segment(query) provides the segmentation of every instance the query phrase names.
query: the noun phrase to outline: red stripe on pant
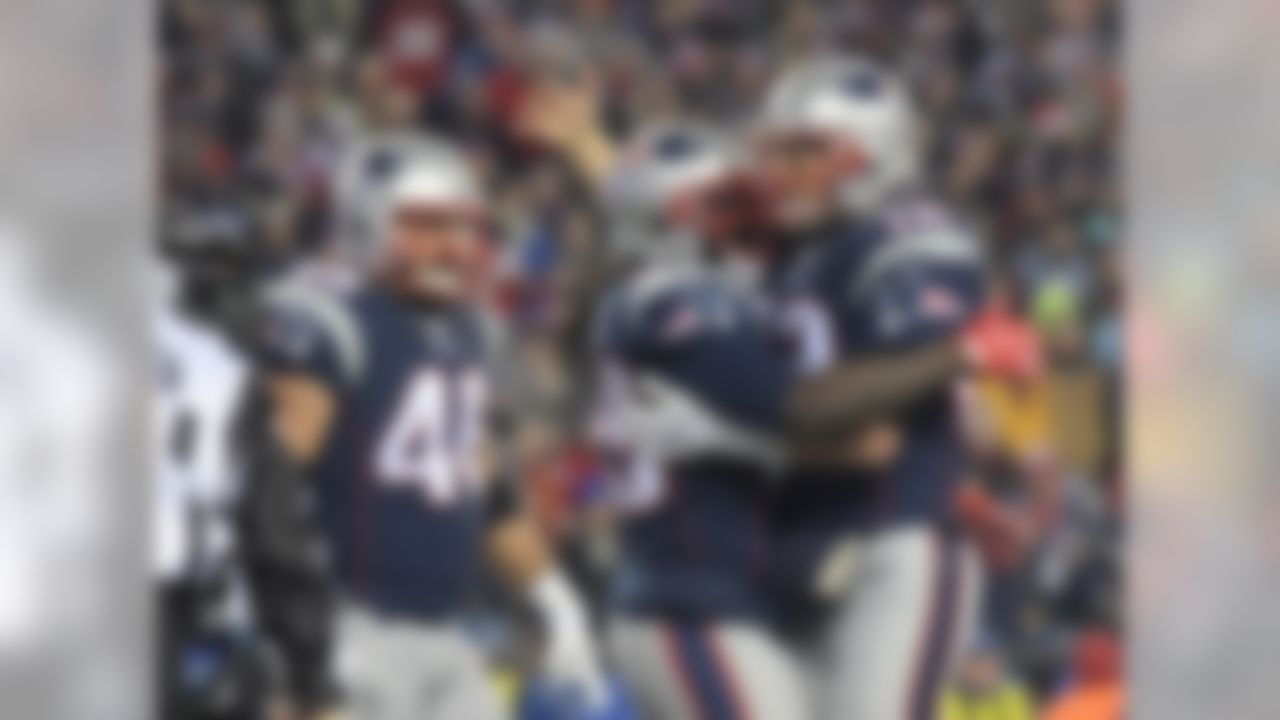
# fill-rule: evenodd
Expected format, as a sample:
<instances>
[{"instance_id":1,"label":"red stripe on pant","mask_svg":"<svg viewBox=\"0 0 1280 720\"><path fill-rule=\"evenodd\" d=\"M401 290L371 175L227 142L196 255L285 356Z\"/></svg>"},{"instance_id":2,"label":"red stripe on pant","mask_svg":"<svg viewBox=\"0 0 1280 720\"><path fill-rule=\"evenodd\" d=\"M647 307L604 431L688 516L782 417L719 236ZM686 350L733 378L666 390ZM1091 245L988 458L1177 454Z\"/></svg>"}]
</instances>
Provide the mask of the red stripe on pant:
<instances>
[{"instance_id":1,"label":"red stripe on pant","mask_svg":"<svg viewBox=\"0 0 1280 720\"><path fill-rule=\"evenodd\" d=\"M716 671L728 693L735 717L741 720L753 720L752 715L749 710L749 704L745 702L739 678L728 656L724 651L718 635L714 630L709 630L706 634L708 644Z\"/></svg>"},{"instance_id":2,"label":"red stripe on pant","mask_svg":"<svg viewBox=\"0 0 1280 720\"><path fill-rule=\"evenodd\" d=\"M680 644L673 629L667 625L660 631L666 653L688 704L702 720L707 720L699 699L691 671L686 662L680 648Z\"/></svg>"},{"instance_id":3,"label":"red stripe on pant","mask_svg":"<svg viewBox=\"0 0 1280 720\"><path fill-rule=\"evenodd\" d=\"M917 644L916 658L906 705L906 720L932 720L935 716L943 682L946 661L949 656L956 624L961 581L959 543L944 537L936 531L930 531L929 581L929 610Z\"/></svg>"},{"instance_id":4,"label":"red stripe on pant","mask_svg":"<svg viewBox=\"0 0 1280 720\"><path fill-rule=\"evenodd\" d=\"M701 720L750 720L736 678L714 636L704 626L677 627L665 626L662 631L664 647L689 705Z\"/></svg>"}]
</instances>

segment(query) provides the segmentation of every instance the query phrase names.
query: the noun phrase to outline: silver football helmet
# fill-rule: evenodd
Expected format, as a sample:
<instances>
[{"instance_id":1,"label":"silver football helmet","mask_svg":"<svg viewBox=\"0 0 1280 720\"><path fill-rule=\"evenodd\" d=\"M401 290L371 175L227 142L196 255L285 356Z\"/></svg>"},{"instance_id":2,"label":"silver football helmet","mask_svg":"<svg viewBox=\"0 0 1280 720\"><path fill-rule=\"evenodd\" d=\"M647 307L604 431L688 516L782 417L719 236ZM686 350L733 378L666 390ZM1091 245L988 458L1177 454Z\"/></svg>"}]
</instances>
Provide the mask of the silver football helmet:
<instances>
[{"instance_id":1,"label":"silver football helmet","mask_svg":"<svg viewBox=\"0 0 1280 720\"><path fill-rule=\"evenodd\" d=\"M453 145L442 139L426 135L401 133L374 137L356 145L344 161L336 179L336 209L339 233L354 263L363 274L383 271L400 260L389 256L394 223L402 212L413 210L457 217L481 218L484 214L484 197L480 182L467 160ZM429 294L448 296L459 294L466 279L455 268L429 265L412 270L416 276L413 283Z\"/></svg>"},{"instance_id":2,"label":"silver football helmet","mask_svg":"<svg viewBox=\"0 0 1280 720\"><path fill-rule=\"evenodd\" d=\"M889 194L916 180L919 162L918 122L907 88L899 77L883 66L866 58L846 56L827 56L803 62L785 71L770 88L754 127L757 137L805 133L821 135L856 154L861 162L841 175L836 191L840 208L851 212L863 212L877 207Z\"/></svg>"},{"instance_id":3,"label":"silver football helmet","mask_svg":"<svg viewBox=\"0 0 1280 720\"><path fill-rule=\"evenodd\" d=\"M609 246L616 259L623 261L690 258L699 254L706 239L699 212L705 210L706 194L738 174L743 168L741 152L729 138L704 125L687 122L665 122L643 129L623 148L618 165L606 180L603 197L611 225Z\"/></svg>"},{"instance_id":4,"label":"silver football helmet","mask_svg":"<svg viewBox=\"0 0 1280 720\"><path fill-rule=\"evenodd\" d=\"M408 205L479 213L483 207L483 194L479 181L467 160L452 144L441 138L420 134L396 133L373 137L357 143L343 158L335 180L335 206L340 238L353 246L355 257L365 269L374 266L382 260L393 214Z\"/></svg>"}]
</instances>

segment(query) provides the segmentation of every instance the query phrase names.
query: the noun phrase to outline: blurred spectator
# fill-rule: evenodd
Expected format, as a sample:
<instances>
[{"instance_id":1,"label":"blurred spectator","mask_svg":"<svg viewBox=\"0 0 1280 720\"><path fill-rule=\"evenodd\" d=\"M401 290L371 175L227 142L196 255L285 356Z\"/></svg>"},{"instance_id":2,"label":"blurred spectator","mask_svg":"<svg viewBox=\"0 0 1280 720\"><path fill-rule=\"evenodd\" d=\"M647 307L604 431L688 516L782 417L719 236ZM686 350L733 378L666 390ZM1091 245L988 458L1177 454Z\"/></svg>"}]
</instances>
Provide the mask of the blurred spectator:
<instances>
[{"instance_id":1,"label":"blurred spectator","mask_svg":"<svg viewBox=\"0 0 1280 720\"><path fill-rule=\"evenodd\" d=\"M455 5L445 0L378 0L369 3L366 11L364 29L367 44L385 64L390 81L419 103L433 101L447 79L461 24Z\"/></svg>"},{"instance_id":2,"label":"blurred spectator","mask_svg":"<svg viewBox=\"0 0 1280 720\"><path fill-rule=\"evenodd\" d=\"M1028 690L1009 674L1002 656L996 647L987 643L974 648L962 659L954 680L942 699L939 720L1031 720L1035 717L1033 700Z\"/></svg>"},{"instance_id":3,"label":"blurred spectator","mask_svg":"<svg viewBox=\"0 0 1280 720\"><path fill-rule=\"evenodd\" d=\"M1094 631L1082 635L1075 646L1075 684L1049 703L1043 720L1117 720L1124 715L1124 683L1121 675L1122 669L1121 651L1115 636L1102 631Z\"/></svg>"}]
</instances>

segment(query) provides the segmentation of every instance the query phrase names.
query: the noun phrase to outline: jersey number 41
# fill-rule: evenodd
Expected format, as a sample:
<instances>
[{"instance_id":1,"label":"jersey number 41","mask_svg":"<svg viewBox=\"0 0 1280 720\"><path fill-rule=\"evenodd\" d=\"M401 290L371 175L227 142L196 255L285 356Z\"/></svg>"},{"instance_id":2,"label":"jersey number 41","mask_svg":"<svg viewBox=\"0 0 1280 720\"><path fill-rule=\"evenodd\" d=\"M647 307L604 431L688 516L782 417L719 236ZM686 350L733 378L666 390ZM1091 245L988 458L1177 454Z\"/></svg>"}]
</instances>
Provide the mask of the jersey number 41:
<instances>
[{"instance_id":1,"label":"jersey number 41","mask_svg":"<svg viewBox=\"0 0 1280 720\"><path fill-rule=\"evenodd\" d=\"M482 457L484 414L487 391L483 375L477 371L446 373L436 368L418 371L408 384L399 404L379 438L374 459L376 475L381 483L393 487L420 489L429 503L436 506L449 506L479 488L482 482Z\"/></svg>"}]
</instances>

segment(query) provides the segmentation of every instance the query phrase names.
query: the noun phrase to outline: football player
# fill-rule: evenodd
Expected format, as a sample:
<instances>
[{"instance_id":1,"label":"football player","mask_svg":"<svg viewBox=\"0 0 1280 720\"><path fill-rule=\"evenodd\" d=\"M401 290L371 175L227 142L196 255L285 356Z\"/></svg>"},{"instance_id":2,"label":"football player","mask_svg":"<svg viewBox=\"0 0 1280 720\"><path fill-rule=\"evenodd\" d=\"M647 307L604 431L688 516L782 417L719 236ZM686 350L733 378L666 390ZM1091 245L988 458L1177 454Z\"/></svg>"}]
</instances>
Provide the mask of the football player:
<instances>
[{"instance_id":1,"label":"football player","mask_svg":"<svg viewBox=\"0 0 1280 720\"><path fill-rule=\"evenodd\" d=\"M360 242L361 281L345 293L327 293L305 284L276 290L272 392L285 410L281 431L294 455L309 464L343 597L338 666L357 720L406 720L426 717L484 719L503 716L479 656L458 624L482 554L487 554L539 611L546 633L543 674L579 694L587 706L604 702L605 691L585 613L571 585L554 567L549 550L516 496L511 479L500 477L487 445L488 382L484 331L476 296L487 227L483 193L466 160L444 141L425 137L399 136L371 142L356 160L372 183L349 239Z\"/></svg>"},{"instance_id":2,"label":"football player","mask_svg":"<svg viewBox=\"0 0 1280 720\"><path fill-rule=\"evenodd\" d=\"M313 522L306 509L307 489L263 419L270 413L246 342L254 322L256 288L260 267L252 221L245 204L234 201L175 207L162 229L162 250L169 264L161 272L153 324L156 360L152 418L155 459L156 568L161 587L160 620L161 716L183 720L267 717L267 712L286 709L303 720L329 715L336 702L328 666L332 597ZM267 663L268 652L280 653L289 689L281 694Z\"/></svg>"},{"instance_id":3,"label":"football player","mask_svg":"<svg viewBox=\"0 0 1280 720\"><path fill-rule=\"evenodd\" d=\"M767 308L755 259L743 251L756 203L740 178L739 156L723 136L695 124L667 124L648 129L623 149L604 187L605 206L614 223L609 243L624 273L599 305L594 339L601 385L594 431L609 466L621 518L621 557L615 583L616 619L610 630L612 658L648 717L663 720L692 720L709 717L807 718L806 696L791 660L769 632L772 546L768 513L784 450L779 435L789 374Z\"/></svg>"},{"instance_id":4,"label":"football player","mask_svg":"<svg viewBox=\"0 0 1280 720\"><path fill-rule=\"evenodd\" d=\"M781 509L774 514L784 542L772 559L772 574L783 588L784 605L796 617L814 617L814 601L842 596L855 569L845 540L860 535L873 495L858 479L878 475L901 455L902 432L896 423L885 423L900 411L936 394L939 387L967 368L1019 372L1035 364L1017 343L1005 342L998 332L967 332L963 343L943 342L903 348L911 351L857 358L834 364L832 339L810 299L783 293L784 318L796 377L781 383L758 382L735 388L741 402L756 392L756 401L780 406L773 437L786 445L786 462L798 470L786 473L789 488L774 499ZM637 157L647 158L641 143L627 153L617 151L597 119L599 105L590 87L551 83L539 88L525 123L531 134L570 159L584 177L598 185ZM775 255L778 266L788 267L800 243L779 246L777 235L805 234L839 222L848 212L832 198L832 213L802 208L809 198L786 191L787 176L765 174L766 185L782 182L765 199L752 192L750 212L735 216L733 237L720 244L719 254L749 238L750 256ZM682 387L648 368L649 381L641 385L645 402L632 402L631 423L617 422L613 434L637 446L656 437L667 444L663 452L681 452L706 435L704 401ZM832 680L817 683L829 697L850 666L843 661L828 662L823 654L822 670L811 675ZM716 382L732 385L734 366L748 361L750 354L742 348L717 364ZM885 196L914 176L909 168L888 168ZM671 225L664 208L645 217L649 229ZM651 250L650 274L658 274L670 260ZM830 713L840 717L846 706L843 697L833 697ZM664 474L649 472L649 488L663 487ZM813 270L829 260L811 257L803 262ZM880 204L873 191L865 191L867 208ZM831 110L826 99L818 100L818 118ZM633 232L638 248L653 237ZM825 648L810 645L805 655L819 656ZM817 636L834 632L834 622L818 629ZM799 139L807 133L788 133L775 139ZM788 90L780 105L795 101L794 91ZM823 192L846 192L850 188L827 186ZM825 644L847 645L848 635ZM649 695L679 697L680 693L654 692ZM779 234L774 215L780 213L783 229ZM767 446L766 437L756 437L758 447ZM886 118L889 126L904 116Z\"/></svg>"},{"instance_id":5,"label":"football player","mask_svg":"<svg viewBox=\"0 0 1280 720\"><path fill-rule=\"evenodd\" d=\"M973 623L981 578L979 561L954 519L953 504L968 471L953 395L954 382L972 366L1021 373L1035 364L1022 348L1002 346L999 338L966 331L983 298L985 274L979 250L970 235L919 190L917 127L906 88L889 70L864 59L829 57L803 62L782 75L770 89L753 132L758 174L768 191L779 238L772 281L797 370L808 378L795 398L833 438L855 434L874 439L884 452L881 465L799 464L790 471L776 517L793 608L807 620L823 618L801 636L819 718L930 719L954 649Z\"/></svg>"}]
</instances>

